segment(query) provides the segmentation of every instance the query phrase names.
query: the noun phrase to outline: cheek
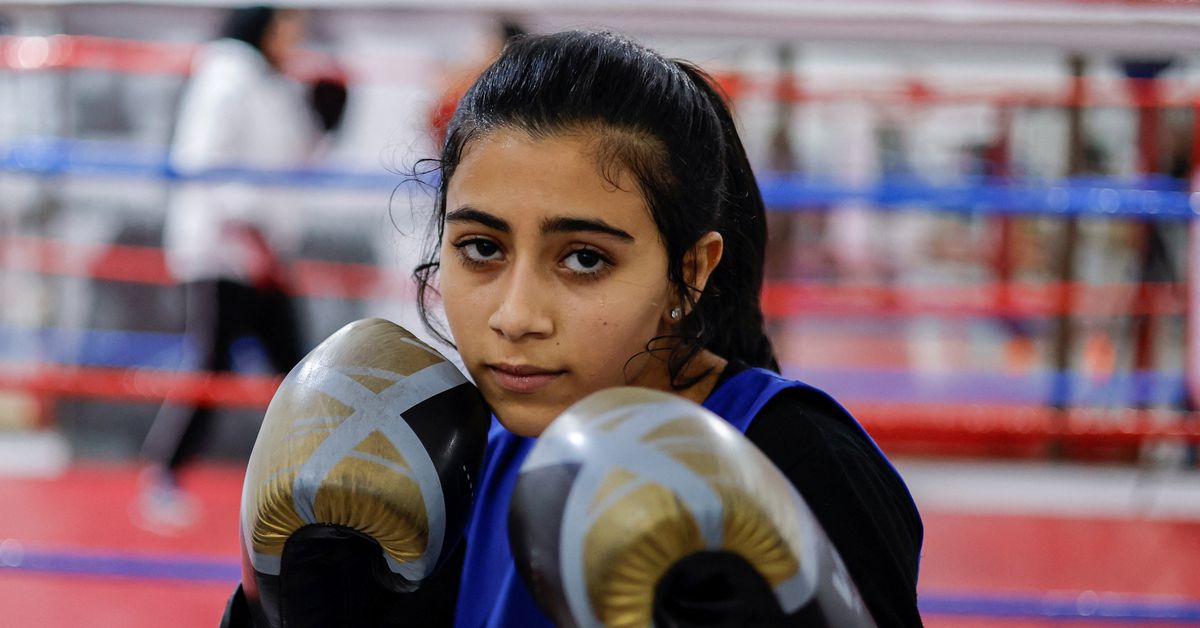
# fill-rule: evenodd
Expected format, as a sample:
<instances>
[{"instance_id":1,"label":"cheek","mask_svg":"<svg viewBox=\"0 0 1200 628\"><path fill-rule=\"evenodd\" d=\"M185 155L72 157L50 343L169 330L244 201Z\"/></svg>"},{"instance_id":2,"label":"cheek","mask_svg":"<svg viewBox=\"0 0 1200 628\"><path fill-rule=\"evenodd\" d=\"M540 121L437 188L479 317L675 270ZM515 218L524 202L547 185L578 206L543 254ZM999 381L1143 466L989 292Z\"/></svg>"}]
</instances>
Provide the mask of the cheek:
<instances>
[{"instance_id":1,"label":"cheek","mask_svg":"<svg viewBox=\"0 0 1200 628\"><path fill-rule=\"evenodd\" d=\"M466 350L471 346L471 331L478 329L477 318L484 313L483 302L486 292L472 286L467 275L450 259L443 255L442 262L438 272L438 290L441 295L441 301L451 333L462 352L465 348L461 345L467 345Z\"/></svg>"},{"instance_id":2,"label":"cheek","mask_svg":"<svg viewBox=\"0 0 1200 628\"><path fill-rule=\"evenodd\" d=\"M572 344L587 363L585 370L589 377L612 380L611 385L623 384L627 369L637 370L638 359L630 363L630 358L641 357L648 343L657 333L660 308L658 299L641 298L615 300L609 299L591 306L586 314L581 312L576 321Z\"/></svg>"}]
</instances>

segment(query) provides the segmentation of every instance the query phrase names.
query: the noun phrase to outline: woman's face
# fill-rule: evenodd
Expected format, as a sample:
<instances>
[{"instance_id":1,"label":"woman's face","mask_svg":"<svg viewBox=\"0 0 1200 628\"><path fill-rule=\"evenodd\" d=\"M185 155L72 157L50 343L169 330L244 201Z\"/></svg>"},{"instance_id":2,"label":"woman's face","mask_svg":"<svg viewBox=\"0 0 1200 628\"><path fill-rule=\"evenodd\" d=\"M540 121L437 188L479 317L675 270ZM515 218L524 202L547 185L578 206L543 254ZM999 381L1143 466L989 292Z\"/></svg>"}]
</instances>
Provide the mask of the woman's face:
<instances>
[{"instance_id":1,"label":"woman's face","mask_svg":"<svg viewBox=\"0 0 1200 628\"><path fill-rule=\"evenodd\" d=\"M659 232L632 177L623 171L614 182L604 178L594 152L596 138L589 134L562 134L536 139L519 130L498 129L470 142L448 185L444 236L440 252L440 284L448 323L465 364L504 426L523 436L536 436L563 410L591 392L625 383L669 390L669 379L664 359L643 353L649 340L668 331L672 301L667 275L666 251Z\"/></svg>"},{"instance_id":2,"label":"woman's face","mask_svg":"<svg viewBox=\"0 0 1200 628\"><path fill-rule=\"evenodd\" d=\"M276 69L285 69L295 55L296 51L305 38L307 30L307 15L301 11L293 10L277 10L263 35L261 46L263 55Z\"/></svg>"}]
</instances>

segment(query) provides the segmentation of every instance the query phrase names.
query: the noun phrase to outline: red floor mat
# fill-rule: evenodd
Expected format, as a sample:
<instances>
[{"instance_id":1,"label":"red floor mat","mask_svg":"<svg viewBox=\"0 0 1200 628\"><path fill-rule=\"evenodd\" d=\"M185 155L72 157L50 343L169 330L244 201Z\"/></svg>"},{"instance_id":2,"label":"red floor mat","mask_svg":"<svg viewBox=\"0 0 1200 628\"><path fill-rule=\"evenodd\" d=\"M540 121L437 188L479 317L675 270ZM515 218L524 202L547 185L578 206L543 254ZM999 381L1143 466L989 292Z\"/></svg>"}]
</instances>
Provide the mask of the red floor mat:
<instances>
[{"instance_id":1,"label":"red floor mat","mask_svg":"<svg viewBox=\"0 0 1200 628\"><path fill-rule=\"evenodd\" d=\"M238 572L237 515L242 476L241 467L206 466L189 469L183 485L200 500L202 514L194 527L174 537L161 536L135 526L129 510L137 494L137 470L130 466L79 466L54 479L0 479L0 626L85 627L215 626ZM1146 625L1155 611L1182 612L1196 625L1200 615L1200 521L973 514L924 509L926 536L920 587L927 625L936 628L1011 626L1050 627ZM1041 617L1037 611L1074 611L1076 600L1099 611L1131 612L1144 619ZM1153 626L1170 627L1187 623L1155 620Z\"/></svg>"}]
</instances>

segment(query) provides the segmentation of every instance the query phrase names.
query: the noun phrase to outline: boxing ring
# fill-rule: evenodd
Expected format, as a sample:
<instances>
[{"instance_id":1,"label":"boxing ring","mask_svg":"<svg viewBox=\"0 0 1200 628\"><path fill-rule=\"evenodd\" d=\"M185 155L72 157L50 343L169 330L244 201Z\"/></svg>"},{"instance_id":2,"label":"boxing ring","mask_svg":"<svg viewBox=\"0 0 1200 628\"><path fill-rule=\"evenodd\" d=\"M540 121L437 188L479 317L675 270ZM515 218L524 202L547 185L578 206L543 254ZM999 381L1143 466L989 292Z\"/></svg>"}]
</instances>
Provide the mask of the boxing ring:
<instances>
[{"instance_id":1,"label":"boxing ring","mask_svg":"<svg viewBox=\"0 0 1200 628\"><path fill-rule=\"evenodd\" d=\"M1081 274L1022 276L1002 253L988 278L911 281L885 272L846 281L782 264L764 286L763 305L786 374L825 388L846 404L899 466L913 490L926 525L920 586L922 611L929 626L1196 625L1200 614L1200 478L1194 468L1200 421L1187 400L1187 323L1194 312L1188 276L1164 281L1096 281ZM133 526L128 509L138 490L137 467L133 460L69 459L0 477L0 625L87 626L213 626L240 571L236 524L243 469L236 460L192 465L182 482L201 501L201 521L170 538ZM78 403L109 404L111 429L120 431L128 408L156 406L166 398L262 413L279 380L251 369L215 376L181 369L191 350L179 329L98 327L87 317L46 314L0 319L0 392L14 409L0 426L5 457L56 429ZM1032 224L1192 224L1195 195L1180 181L1087 176L1042 180L998 172L944 184L890 173L854 185L812 175L766 172L760 182L774 222L799 229L849 206L881 216L932 215L947 224L981 224L1011 235ZM6 218L0 236L0 294L13 296L28 285L85 311L115 294L142 295L174 289L158 246L64 233ZM0 144L0 190L17 190L16 198L39 197L66 183L161 190L185 178L169 168L163 147L42 136L11 138ZM61 36L49 38L0 37L0 81L4 73L92 71L176 77L187 70L189 46ZM768 76L721 74L734 102L770 94L802 105L849 100L922 106L988 102L1000 109L1146 106L1121 93L1082 94L1082 81L1042 92L937 92L917 85L905 92L783 89ZM307 307L335 305L334 311L399 317L414 306L406 272L395 260L372 253L359 262L312 257L291 262L292 292ZM353 198L385 214L389 200L423 184L383 170L323 168L290 172L212 171L197 177ZM1198 86L1162 85L1152 104L1200 111ZM1118 342L1149 319L1168 329L1167 340ZM311 322L313 337L338 327L328 314ZM1156 467L1153 451L1171 450L1182 464Z\"/></svg>"}]
</instances>

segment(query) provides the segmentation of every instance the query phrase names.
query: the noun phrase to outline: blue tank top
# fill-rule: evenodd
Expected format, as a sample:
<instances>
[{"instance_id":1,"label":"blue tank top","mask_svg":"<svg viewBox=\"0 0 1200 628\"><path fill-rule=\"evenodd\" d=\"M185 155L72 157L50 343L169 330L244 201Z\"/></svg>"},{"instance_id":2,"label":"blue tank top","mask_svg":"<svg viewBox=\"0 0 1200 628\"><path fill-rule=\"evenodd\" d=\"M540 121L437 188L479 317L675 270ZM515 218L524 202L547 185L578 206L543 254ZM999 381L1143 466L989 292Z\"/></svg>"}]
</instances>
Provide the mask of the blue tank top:
<instances>
[{"instance_id":1,"label":"blue tank top","mask_svg":"<svg viewBox=\"0 0 1200 628\"><path fill-rule=\"evenodd\" d=\"M553 628L554 624L543 614L518 574L509 548L507 525L510 497L522 463L536 440L511 434L493 419L478 495L467 530L466 553L456 611L455 628ZM766 403L783 389L806 385L763 369L752 368L739 372L717 387L702 404L743 433Z\"/></svg>"}]
</instances>

